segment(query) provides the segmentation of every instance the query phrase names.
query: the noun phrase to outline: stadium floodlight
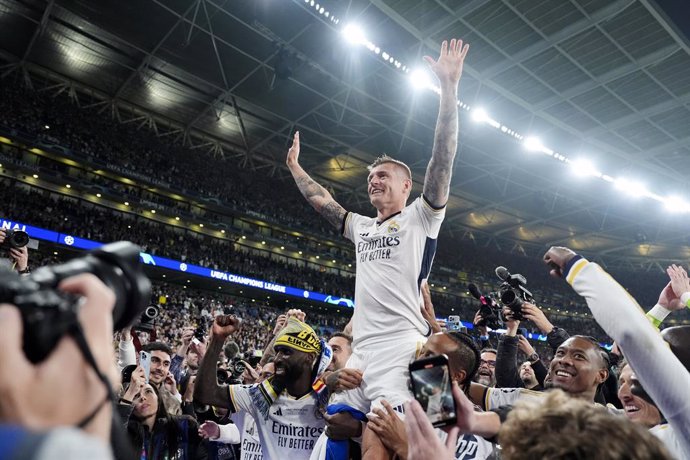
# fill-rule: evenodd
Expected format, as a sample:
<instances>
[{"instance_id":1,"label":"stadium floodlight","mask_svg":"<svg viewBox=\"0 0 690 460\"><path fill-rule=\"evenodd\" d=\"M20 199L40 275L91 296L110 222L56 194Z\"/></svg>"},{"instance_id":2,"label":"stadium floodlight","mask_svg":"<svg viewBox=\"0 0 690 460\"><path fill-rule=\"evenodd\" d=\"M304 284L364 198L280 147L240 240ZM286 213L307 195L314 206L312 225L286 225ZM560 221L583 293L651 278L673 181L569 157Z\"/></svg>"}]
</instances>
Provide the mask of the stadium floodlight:
<instances>
[{"instance_id":1,"label":"stadium floodlight","mask_svg":"<svg viewBox=\"0 0 690 460\"><path fill-rule=\"evenodd\" d=\"M529 136L524 139L523 143L525 148L530 151L540 151L543 149L543 145L540 139L536 137L532 136Z\"/></svg>"},{"instance_id":2,"label":"stadium floodlight","mask_svg":"<svg viewBox=\"0 0 690 460\"><path fill-rule=\"evenodd\" d=\"M483 108L477 108L472 111L472 119L480 124L489 120L489 116Z\"/></svg>"},{"instance_id":3,"label":"stadium floodlight","mask_svg":"<svg viewBox=\"0 0 690 460\"><path fill-rule=\"evenodd\" d=\"M350 23L343 28L342 33L345 39L350 43L354 45L363 44L367 43L367 40L365 36L362 28L356 24Z\"/></svg>"},{"instance_id":4,"label":"stadium floodlight","mask_svg":"<svg viewBox=\"0 0 690 460\"><path fill-rule=\"evenodd\" d=\"M676 196L670 196L665 199L664 204L667 210L674 213L684 213L690 211L690 206L685 200L680 197Z\"/></svg>"},{"instance_id":5,"label":"stadium floodlight","mask_svg":"<svg viewBox=\"0 0 690 460\"><path fill-rule=\"evenodd\" d=\"M413 70L409 77L410 81L412 85L415 89L424 89L429 88L433 86L433 82L428 72L423 69L420 68Z\"/></svg>"},{"instance_id":6,"label":"stadium floodlight","mask_svg":"<svg viewBox=\"0 0 690 460\"><path fill-rule=\"evenodd\" d=\"M575 174L582 177L587 176L594 176L601 175L590 161L586 159L576 159L578 160L571 161L570 164Z\"/></svg>"},{"instance_id":7,"label":"stadium floodlight","mask_svg":"<svg viewBox=\"0 0 690 460\"><path fill-rule=\"evenodd\" d=\"M632 197L637 198L647 195L649 192L645 186L641 183L624 178L617 178L614 183L616 188L621 191Z\"/></svg>"}]
</instances>

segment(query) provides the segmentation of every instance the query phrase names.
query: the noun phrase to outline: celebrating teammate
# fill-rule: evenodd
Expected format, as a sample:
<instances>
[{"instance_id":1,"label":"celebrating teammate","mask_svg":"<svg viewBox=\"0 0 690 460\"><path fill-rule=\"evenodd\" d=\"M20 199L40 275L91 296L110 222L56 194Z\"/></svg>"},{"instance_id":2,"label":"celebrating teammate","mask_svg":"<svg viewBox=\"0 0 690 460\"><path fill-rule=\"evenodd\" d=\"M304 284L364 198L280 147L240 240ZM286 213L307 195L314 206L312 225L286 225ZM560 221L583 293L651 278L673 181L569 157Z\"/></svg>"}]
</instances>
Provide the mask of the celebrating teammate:
<instances>
[{"instance_id":1,"label":"celebrating teammate","mask_svg":"<svg viewBox=\"0 0 690 460\"><path fill-rule=\"evenodd\" d=\"M365 413L384 398L402 411L402 403L410 398L407 382L407 366L431 331L420 310L422 301L420 285L429 275L436 248L437 238L445 212L454 160L457 148L458 126L457 91L463 65L469 46L460 40L443 41L439 60L424 57L440 83L440 104L431 159L427 167L422 196L406 206L412 187L411 170L404 163L386 156L379 157L369 168L368 191L370 202L378 210L375 219L349 212L336 202L327 190L312 179L299 164L300 140L298 131L287 156L287 164L301 193L318 212L354 243L357 256L355 296L357 304L353 318L353 354L346 367L364 370L364 385L347 393L341 401ZM372 430L366 429L363 438L363 458L386 457L385 449Z\"/></svg>"}]
</instances>

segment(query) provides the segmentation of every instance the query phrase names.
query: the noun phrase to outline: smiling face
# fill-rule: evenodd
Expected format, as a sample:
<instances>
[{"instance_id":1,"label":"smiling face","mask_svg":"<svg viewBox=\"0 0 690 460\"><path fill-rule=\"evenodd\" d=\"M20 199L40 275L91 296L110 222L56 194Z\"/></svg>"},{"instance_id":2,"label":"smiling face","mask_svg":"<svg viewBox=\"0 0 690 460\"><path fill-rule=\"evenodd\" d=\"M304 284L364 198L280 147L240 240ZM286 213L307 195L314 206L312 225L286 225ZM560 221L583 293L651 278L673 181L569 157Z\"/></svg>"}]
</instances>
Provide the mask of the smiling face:
<instances>
[{"instance_id":1,"label":"smiling face","mask_svg":"<svg viewBox=\"0 0 690 460\"><path fill-rule=\"evenodd\" d=\"M150 381L156 385L160 385L166 377L170 367L171 361L171 356L166 352L159 350L153 350L151 353Z\"/></svg>"},{"instance_id":2,"label":"smiling face","mask_svg":"<svg viewBox=\"0 0 690 460\"><path fill-rule=\"evenodd\" d=\"M305 373L310 374L314 359L314 355L285 346L281 345L274 347L275 352L274 365L275 369L274 382L284 386L289 382L293 382L300 378Z\"/></svg>"},{"instance_id":3,"label":"smiling face","mask_svg":"<svg viewBox=\"0 0 690 460\"><path fill-rule=\"evenodd\" d=\"M480 365L474 379L475 382L490 387L494 386L495 382L496 353L489 351L483 351L481 355Z\"/></svg>"},{"instance_id":4,"label":"smiling face","mask_svg":"<svg viewBox=\"0 0 690 460\"><path fill-rule=\"evenodd\" d=\"M598 385L604 382L608 376L605 362L598 347L587 339L575 336L568 339L558 348L551 363L549 372L553 387L561 389L574 396L593 400Z\"/></svg>"},{"instance_id":5,"label":"smiling face","mask_svg":"<svg viewBox=\"0 0 690 460\"><path fill-rule=\"evenodd\" d=\"M403 209L411 190L412 182L403 167L394 163L383 163L371 169L368 178L368 192L371 204L378 210L389 208L396 208Z\"/></svg>"},{"instance_id":6,"label":"smiling face","mask_svg":"<svg viewBox=\"0 0 690 460\"><path fill-rule=\"evenodd\" d=\"M522 381L525 385L526 388L530 388L538 384L534 371L530 362L526 360L520 367L519 372L519 376Z\"/></svg>"},{"instance_id":7,"label":"smiling face","mask_svg":"<svg viewBox=\"0 0 690 460\"><path fill-rule=\"evenodd\" d=\"M619 379L619 384L618 397L623 405L627 417L633 422L642 424L647 427L652 427L660 423L661 419L659 410L653 405L632 393L631 388L633 384L639 384L630 366L626 365L621 371Z\"/></svg>"},{"instance_id":8,"label":"smiling face","mask_svg":"<svg viewBox=\"0 0 690 460\"><path fill-rule=\"evenodd\" d=\"M134 407L133 412L134 416L140 419L144 419L156 415L158 408L158 397L152 386L150 384L146 384L140 392L135 395L133 402Z\"/></svg>"}]
</instances>

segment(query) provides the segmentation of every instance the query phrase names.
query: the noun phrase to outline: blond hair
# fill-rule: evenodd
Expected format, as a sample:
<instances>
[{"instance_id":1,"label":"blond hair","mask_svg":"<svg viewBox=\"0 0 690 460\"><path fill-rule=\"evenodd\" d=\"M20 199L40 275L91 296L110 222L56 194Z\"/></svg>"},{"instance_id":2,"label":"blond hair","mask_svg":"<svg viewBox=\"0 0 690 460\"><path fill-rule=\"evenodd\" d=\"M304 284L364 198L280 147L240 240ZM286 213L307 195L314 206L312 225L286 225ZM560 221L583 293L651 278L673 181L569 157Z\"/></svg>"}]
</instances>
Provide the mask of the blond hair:
<instances>
[{"instance_id":1,"label":"blond hair","mask_svg":"<svg viewBox=\"0 0 690 460\"><path fill-rule=\"evenodd\" d=\"M374 162L367 167L367 171L371 171L375 168L383 164L387 164L388 163L393 164L404 170L407 178L411 180L412 176L411 170L408 165L401 161L395 159L385 154L383 154L377 158Z\"/></svg>"},{"instance_id":2,"label":"blond hair","mask_svg":"<svg viewBox=\"0 0 690 460\"><path fill-rule=\"evenodd\" d=\"M587 459L610 460L671 460L672 458L658 439L642 427L635 424L623 416L614 416L603 407L570 397L560 390L551 390L545 399L536 404L532 402L521 402L515 405L499 433L499 441L502 448L502 459L507 460L528 460L545 458L554 459L583 460Z\"/></svg>"}]
</instances>

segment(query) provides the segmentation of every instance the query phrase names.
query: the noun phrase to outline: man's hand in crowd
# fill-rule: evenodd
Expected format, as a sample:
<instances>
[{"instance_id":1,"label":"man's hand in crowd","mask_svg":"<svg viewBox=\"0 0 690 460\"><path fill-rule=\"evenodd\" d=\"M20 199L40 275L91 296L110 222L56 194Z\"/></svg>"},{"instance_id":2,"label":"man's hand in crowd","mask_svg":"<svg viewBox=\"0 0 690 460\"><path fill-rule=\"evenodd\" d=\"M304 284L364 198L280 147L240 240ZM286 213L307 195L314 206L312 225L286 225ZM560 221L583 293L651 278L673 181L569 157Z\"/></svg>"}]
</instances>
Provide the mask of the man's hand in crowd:
<instances>
[{"instance_id":1,"label":"man's hand in crowd","mask_svg":"<svg viewBox=\"0 0 690 460\"><path fill-rule=\"evenodd\" d=\"M194 337L195 328L191 327L185 327L182 331L181 337L182 343L178 348L176 354L179 356L184 358L190 346L191 341Z\"/></svg>"},{"instance_id":2,"label":"man's hand in crowd","mask_svg":"<svg viewBox=\"0 0 690 460\"><path fill-rule=\"evenodd\" d=\"M567 247L559 247L553 246L545 254L543 258L544 262L551 267L550 274L555 277L559 278L563 278L563 273L567 264L577 254Z\"/></svg>"},{"instance_id":3,"label":"man's hand in crowd","mask_svg":"<svg viewBox=\"0 0 690 460\"><path fill-rule=\"evenodd\" d=\"M533 347L530 343L527 338L526 338L522 335L518 335L518 349L528 356L528 357L536 353L535 349Z\"/></svg>"},{"instance_id":4,"label":"man's hand in crowd","mask_svg":"<svg viewBox=\"0 0 690 460\"><path fill-rule=\"evenodd\" d=\"M479 324L483 319L481 315L479 309L475 314L473 321L473 324L477 329L481 336L487 336L488 334L488 329L486 325L479 325Z\"/></svg>"},{"instance_id":5,"label":"man's hand in crowd","mask_svg":"<svg viewBox=\"0 0 690 460\"><path fill-rule=\"evenodd\" d=\"M273 330L273 334L274 336L278 334L287 324L287 322L288 318L286 314L282 314L277 317L275 325Z\"/></svg>"},{"instance_id":6,"label":"man's hand in crowd","mask_svg":"<svg viewBox=\"0 0 690 460\"><path fill-rule=\"evenodd\" d=\"M362 381L363 375L362 371L358 369L348 368L343 368L328 374L325 378L325 383L331 391L350 390L359 387Z\"/></svg>"},{"instance_id":7,"label":"man's hand in crowd","mask_svg":"<svg viewBox=\"0 0 690 460\"><path fill-rule=\"evenodd\" d=\"M220 435L220 430L218 424L212 421L205 421L199 428L198 433L201 438L211 440L218 439Z\"/></svg>"},{"instance_id":8,"label":"man's hand in crowd","mask_svg":"<svg viewBox=\"0 0 690 460\"><path fill-rule=\"evenodd\" d=\"M535 305L527 302L522 304L522 316L526 319L532 321L543 334L547 334L553 330L554 326L547 318L541 309Z\"/></svg>"},{"instance_id":9,"label":"man's hand in crowd","mask_svg":"<svg viewBox=\"0 0 690 460\"><path fill-rule=\"evenodd\" d=\"M0 370L0 419L2 423L18 425L37 431L50 429L59 426L75 426L100 405L106 398L107 390L92 368L84 359L82 353L72 337L64 336L45 360L37 364L33 364L27 360L22 347L23 325L19 311L15 306L1 305L0 310ZM99 369L108 379L112 385L119 382L119 373L116 369L114 351L112 346L113 328L112 314L115 296L98 278L90 274L83 274L63 280L58 289L86 298L78 313L87 343ZM85 431L100 438L105 443L109 443L112 406L105 403L94 419L86 426Z\"/></svg>"},{"instance_id":10,"label":"man's hand in crowd","mask_svg":"<svg viewBox=\"0 0 690 460\"><path fill-rule=\"evenodd\" d=\"M421 312L424 319L428 322L432 329L432 333L436 333L441 332L441 327L436 319L435 312L432 300L429 286L427 280L423 280L421 285L422 301Z\"/></svg>"},{"instance_id":11,"label":"man's hand in crowd","mask_svg":"<svg viewBox=\"0 0 690 460\"><path fill-rule=\"evenodd\" d=\"M174 375L170 372L168 372L166 377L165 378L163 383L166 389L174 396L175 396L179 393L177 388L177 384Z\"/></svg>"},{"instance_id":12,"label":"man's hand in crowd","mask_svg":"<svg viewBox=\"0 0 690 460\"><path fill-rule=\"evenodd\" d=\"M290 309L286 314L287 319L293 318L293 317L297 319L302 322L305 322L306 318L306 313L299 309Z\"/></svg>"},{"instance_id":13,"label":"man's hand in crowd","mask_svg":"<svg viewBox=\"0 0 690 460\"><path fill-rule=\"evenodd\" d=\"M241 323L240 319L232 315L221 315L216 317L213 323L212 330L212 336L223 341L229 336L239 329Z\"/></svg>"},{"instance_id":14,"label":"man's hand in crowd","mask_svg":"<svg viewBox=\"0 0 690 460\"><path fill-rule=\"evenodd\" d=\"M504 307L502 311L503 316L505 319L506 332L505 334L506 336L515 337L517 333L518 328L520 324L520 321L514 318L514 313L508 307Z\"/></svg>"},{"instance_id":15,"label":"man's hand in crowd","mask_svg":"<svg viewBox=\"0 0 690 460\"><path fill-rule=\"evenodd\" d=\"M362 423L358 420L348 413L343 412L332 415L324 414L324 418L326 422L325 434L331 439L336 440L345 440L358 437L362 435Z\"/></svg>"},{"instance_id":16,"label":"man's hand in crowd","mask_svg":"<svg viewBox=\"0 0 690 460\"><path fill-rule=\"evenodd\" d=\"M422 407L416 400L412 400L405 405L405 427L408 443L408 460L426 460L430 459L439 460L451 460L455 459L455 452L459 431L458 427L454 427L449 431L445 445L441 441Z\"/></svg>"},{"instance_id":17,"label":"man's hand in crowd","mask_svg":"<svg viewBox=\"0 0 690 460\"><path fill-rule=\"evenodd\" d=\"M408 453L407 438L405 430L405 424L398 416L391 405L387 401L383 400L381 402L383 408L373 408L373 415L368 415L368 427L377 434L381 441L387 449L397 454L399 458L407 459Z\"/></svg>"}]
</instances>

